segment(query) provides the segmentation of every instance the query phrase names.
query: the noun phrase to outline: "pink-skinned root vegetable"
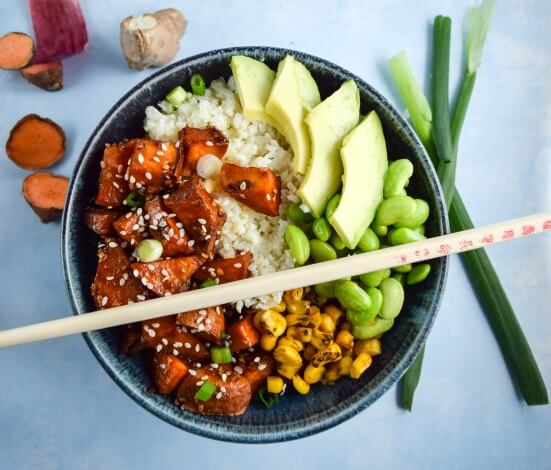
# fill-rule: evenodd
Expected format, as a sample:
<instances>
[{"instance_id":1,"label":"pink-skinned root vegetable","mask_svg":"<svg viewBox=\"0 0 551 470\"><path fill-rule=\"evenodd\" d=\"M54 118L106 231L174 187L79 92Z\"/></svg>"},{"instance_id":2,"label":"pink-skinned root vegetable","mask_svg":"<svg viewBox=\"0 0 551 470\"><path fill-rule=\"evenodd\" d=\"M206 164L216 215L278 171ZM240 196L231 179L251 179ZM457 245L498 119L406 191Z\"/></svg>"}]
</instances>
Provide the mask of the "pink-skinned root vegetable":
<instances>
[{"instance_id":1,"label":"pink-skinned root vegetable","mask_svg":"<svg viewBox=\"0 0 551 470\"><path fill-rule=\"evenodd\" d=\"M187 27L187 20L177 9L169 8L152 13L147 13L141 16L125 18L121 23L120 30L121 47L129 67L140 70L150 67L157 67L165 65L173 60L179 49L179 42Z\"/></svg>"},{"instance_id":2,"label":"pink-skinned root vegetable","mask_svg":"<svg viewBox=\"0 0 551 470\"><path fill-rule=\"evenodd\" d=\"M63 72L62 63L58 61L31 65L26 67L21 70L21 75L29 82L38 87L48 91L57 91L63 88Z\"/></svg>"},{"instance_id":3,"label":"pink-skinned root vegetable","mask_svg":"<svg viewBox=\"0 0 551 470\"><path fill-rule=\"evenodd\" d=\"M49 62L82 52L88 44L88 38L86 26L83 15L77 0L28 0L36 42L36 50L33 62L38 64Z\"/></svg>"}]
</instances>

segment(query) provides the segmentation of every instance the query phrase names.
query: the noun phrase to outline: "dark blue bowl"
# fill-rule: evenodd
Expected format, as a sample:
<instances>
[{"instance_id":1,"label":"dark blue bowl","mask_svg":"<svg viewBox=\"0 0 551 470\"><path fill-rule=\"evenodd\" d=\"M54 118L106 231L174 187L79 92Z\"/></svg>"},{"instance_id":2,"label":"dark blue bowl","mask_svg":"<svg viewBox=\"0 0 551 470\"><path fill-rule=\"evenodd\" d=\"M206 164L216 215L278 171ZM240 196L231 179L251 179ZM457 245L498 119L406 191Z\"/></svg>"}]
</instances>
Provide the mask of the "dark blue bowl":
<instances>
[{"instance_id":1,"label":"dark blue bowl","mask_svg":"<svg viewBox=\"0 0 551 470\"><path fill-rule=\"evenodd\" d=\"M279 60L287 54L292 54L304 63L312 73L324 98L336 90L344 80L354 79L360 89L362 114L374 108L382 119L390 157L409 156L415 164L415 175L408 191L430 202L431 216L427 229L429 237L448 233L448 222L438 179L427 155L411 128L386 99L364 81L336 65L319 58L295 51L262 47L243 47L212 51L183 60L159 71L137 85L115 104L98 125L82 151L72 179L62 225L62 258L68 294L75 316L95 309L89 289L96 269L96 236L84 226L82 212L95 195L104 144L143 136L144 108L162 100L168 91L179 84L188 83L192 74L200 72L208 83L215 78L230 76L229 62L232 55L243 54L262 60L275 69ZM393 385L413 361L425 341L437 313L446 278L447 260L442 258L432 262L432 271L428 280L421 285L408 289L405 309L398 318L394 327L383 339L383 354L377 357L372 366L359 380L344 379L332 386L314 386L308 396L286 393L278 406L268 409L254 400L245 415L238 417L213 417L196 415L176 407L166 398L151 392L151 380L140 357L127 357L119 355L117 330L113 329L85 334L84 338L99 362L120 387L139 404L160 418L182 429L199 435L226 441L255 443L285 441L310 435L333 427L369 406Z\"/></svg>"}]
</instances>

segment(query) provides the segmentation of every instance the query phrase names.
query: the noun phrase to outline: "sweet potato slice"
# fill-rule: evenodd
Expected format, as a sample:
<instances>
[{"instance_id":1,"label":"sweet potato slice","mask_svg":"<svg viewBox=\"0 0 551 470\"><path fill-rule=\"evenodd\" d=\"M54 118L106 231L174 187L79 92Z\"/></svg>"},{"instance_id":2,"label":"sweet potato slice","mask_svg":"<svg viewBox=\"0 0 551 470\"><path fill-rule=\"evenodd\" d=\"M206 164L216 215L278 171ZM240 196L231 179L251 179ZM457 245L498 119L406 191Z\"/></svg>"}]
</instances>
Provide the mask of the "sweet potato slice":
<instances>
[{"instance_id":1,"label":"sweet potato slice","mask_svg":"<svg viewBox=\"0 0 551 470\"><path fill-rule=\"evenodd\" d=\"M153 374L156 387L159 394L164 395L169 395L176 389L184 378L188 373L188 367L181 359L171 354L157 354L153 360L154 372Z\"/></svg>"},{"instance_id":2,"label":"sweet potato slice","mask_svg":"<svg viewBox=\"0 0 551 470\"><path fill-rule=\"evenodd\" d=\"M131 302L141 301L146 299L148 295L147 289L136 279L132 276L129 259L123 248L114 239L108 239L105 246L98 250L98 256L99 260L95 278L91 287L91 291L95 302L98 308L107 308L125 305Z\"/></svg>"},{"instance_id":3,"label":"sweet potato slice","mask_svg":"<svg viewBox=\"0 0 551 470\"><path fill-rule=\"evenodd\" d=\"M121 238L126 241L132 246L135 246L147 236L146 227L144 218L142 214L142 209L139 208L137 211L131 211L121 216L113 223L113 227Z\"/></svg>"},{"instance_id":4,"label":"sweet potato slice","mask_svg":"<svg viewBox=\"0 0 551 470\"><path fill-rule=\"evenodd\" d=\"M40 172L28 176L23 181L23 194L25 199L43 223L47 223L59 218L63 210L66 196L69 184L68 178L61 176L57 176L50 173Z\"/></svg>"},{"instance_id":5,"label":"sweet potato slice","mask_svg":"<svg viewBox=\"0 0 551 470\"><path fill-rule=\"evenodd\" d=\"M186 358L198 362L205 360L210 356L204 344L198 337L188 332L187 327L179 327L176 322L176 315L168 316L142 322L142 340L147 348L153 349L157 353L168 353L182 358Z\"/></svg>"},{"instance_id":6,"label":"sweet potato slice","mask_svg":"<svg viewBox=\"0 0 551 470\"><path fill-rule=\"evenodd\" d=\"M22 168L32 170L36 170L48 168L58 162L63 156L65 152L65 135L61 127L51 120L34 114L29 114L20 119L11 130L9 138L6 144L6 154L14 163Z\"/></svg>"},{"instance_id":7,"label":"sweet potato slice","mask_svg":"<svg viewBox=\"0 0 551 470\"><path fill-rule=\"evenodd\" d=\"M208 366L197 369L195 375L189 375L184 378L179 388L176 400L176 404L182 406L191 411L205 415L236 416L241 415L245 412L250 402L252 396L250 383L245 377L237 373L229 366L222 365L215 369L210 366ZM211 397L205 401L197 400L195 396L201 385L207 380L216 387Z\"/></svg>"},{"instance_id":8,"label":"sweet potato slice","mask_svg":"<svg viewBox=\"0 0 551 470\"><path fill-rule=\"evenodd\" d=\"M226 215L204 187L200 179L196 174L190 178L185 180L178 189L173 192L163 199L165 204L176 216L182 223L189 236L193 239L199 251L205 258L213 258L216 241L219 239L221 229L224 224L226 219Z\"/></svg>"},{"instance_id":9,"label":"sweet potato slice","mask_svg":"<svg viewBox=\"0 0 551 470\"><path fill-rule=\"evenodd\" d=\"M0 68L5 69L21 69L30 63L34 54L34 41L29 35L19 32L10 32L0 37Z\"/></svg>"},{"instance_id":10,"label":"sweet potato slice","mask_svg":"<svg viewBox=\"0 0 551 470\"><path fill-rule=\"evenodd\" d=\"M34 64L26 67L21 70L22 77L32 84L47 91L57 91L63 88L63 72L62 63L59 61L54 61L52 62L38 64Z\"/></svg>"},{"instance_id":11,"label":"sweet potato slice","mask_svg":"<svg viewBox=\"0 0 551 470\"><path fill-rule=\"evenodd\" d=\"M242 350L250 348L256 345L260 341L260 336L253 323L252 315L247 315L247 316L232 323L227 329L227 334L229 335L231 342L231 350L234 352L238 352Z\"/></svg>"},{"instance_id":12,"label":"sweet potato slice","mask_svg":"<svg viewBox=\"0 0 551 470\"><path fill-rule=\"evenodd\" d=\"M220 178L222 186L227 193L235 199L254 210L269 216L278 216L279 212L281 185L281 180L270 168L242 167L228 163L224 163L221 169Z\"/></svg>"},{"instance_id":13,"label":"sweet potato slice","mask_svg":"<svg viewBox=\"0 0 551 470\"><path fill-rule=\"evenodd\" d=\"M174 257L194 253L193 244L189 244L190 240L184 228L182 223L176 220L175 214L169 214L162 203L161 197L157 195L148 198L145 204L145 209L148 219L148 227L151 235L162 243L163 247L163 257Z\"/></svg>"},{"instance_id":14,"label":"sweet potato slice","mask_svg":"<svg viewBox=\"0 0 551 470\"><path fill-rule=\"evenodd\" d=\"M139 279L149 290L160 296L170 295L184 291L189 288L189 281L194 272L203 264L204 260L201 256L189 256L163 260L147 263L133 263L131 266L134 277Z\"/></svg>"},{"instance_id":15,"label":"sweet potato slice","mask_svg":"<svg viewBox=\"0 0 551 470\"><path fill-rule=\"evenodd\" d=\"M193 279L202 282L208 279L213 279L218 280L219 283L225 283L247 278L249 277L249 267L253 259L251 252L247 252L232 258L222 259L215 259L207 262L194 274Z\"/></svg>"},{"instance_id":16,"label":"sweet potato slice","mask_svg":"<svg viewBox=\"0 0 551 470\"><path fill-rule=\"evenodd\" d=\"M275 360L270 356L266 354L257 354L251 353L244 357L242 362L244 369L244 377L249 381L251 388L253 394L264 384L268 376L272 375L275 369Z\"/></svg>"},{"instance_id":17,"label":"sweet potato slice","mask_svg":"<svg viewBox=\"0 0 551 470\"><path fill-rule=\"evenodd\" d=\"M127 172L128 181L130 189L145 194L156 194L173 185L175 181L175 177L174 173L178 156L176 147L170 143L145 139L138 140L132 153Z\"/></svg>"},{"instance_id":18,"label":"sweet potato slice","mask_svg":"<svg viewBox=\"0 0 551 470\"><path fill-rule=\"evenodd\" d=\"M188 328L195 334L206 341L216 343L220 343L222 339L222 334L225 329L225 319L222 307L218 306L199 310L180 313L177 317L177 323Z\"/></svg>"},{"instance_id":19,"label":"sweet potato slice","mask_svg":"<svg viewBox=\"0 0 551 470\"><path fill-rule=\"evenodd\" d=\"M141 336L141 323L135 323L133 324L126 325L121 328L122 329L120 345L120 350L121 354L129 355L130 356L135 355L145 350L146 348Z\"/></svg>"},{"instance_id":20,"label":"sweet potato slice","mask_svg":"<svg viewBox=\"0 0 551 470\"><path fill-rule=\"evenodd\" d=\"M104 150L103 158L100 164L101 170L99 180L98 192L96 198L96 204L106 207L120 207L129 193L128 183L125 179L125 174L128 166L128 162L135 144L135 140L131 140L115 144L107 145Z\"/></svg>"},{"instance_id":21,"label":"sweet potato slice","mask_svg":"<svg viewBox=\"0 0 551 470\"><path fill-rule=\"evenodd\" d=\"M180 156L176 171L176 177L179 179L184 176L189 176L195 172L199 159L208 154L215 156L222 159L226 152L229 144L228 140L224 134L214 127L210 127L203 129L185 127L180 131L179 136L180 145L179 150Z\"/></svg>"},{"instance_id":22,"label":"sweet potato slice","mask_svg":"<svg viewBox=\"0 0 551 470\"><path fill-rule=\"evenodd\" d=\"M84 212L84 221L87 226L97 234L104 237L112 235L114 231L113 227L113 223L120 215L120 211L107 209L102 207L87 207Z\"/></svg>"}]
</instances>

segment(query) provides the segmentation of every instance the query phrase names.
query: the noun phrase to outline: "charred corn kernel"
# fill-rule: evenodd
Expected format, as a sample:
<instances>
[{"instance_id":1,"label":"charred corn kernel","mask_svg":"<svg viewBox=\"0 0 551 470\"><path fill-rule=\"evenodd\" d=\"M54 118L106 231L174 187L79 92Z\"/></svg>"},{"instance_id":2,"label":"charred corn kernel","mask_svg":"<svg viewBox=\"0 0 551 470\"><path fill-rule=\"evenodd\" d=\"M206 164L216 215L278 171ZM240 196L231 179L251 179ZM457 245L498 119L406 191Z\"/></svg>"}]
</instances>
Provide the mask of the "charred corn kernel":
<instances>
[{"instance_id":1,"label":"charred corn kernel","mask_svg":"<svg viewBox=\"0 0 551 470\"><path fill-rule=\"evenodd\" d=\"M259 326L259 330L265 333L270 334L277 337L281 336L285 331L287 324L285 317L279 313L270 309L268 310L262 311L258 319ZM258 315L259 314L255 315L255 320Z\"/></svg>"},{"instance_id":2,"label":"charred corn kernel","mask_svg":"<svg viewBox=\"0 0 551 470\"><path fill-rule=\"evenodd\" d=\"M350 377L354 379L358 379L371 365L372 359L370 355L366 353L362 353L356 357L353 362L350 371Z\"/></svg>"},{"instance_id":3,"label":"charred corn kernel","mask_svg":"<svg viewBox=\"0 0 551 470\"><path fill-rule=\"evenodd\" d=\"M331 342L327 347L319 351L313 356L311 360L311 364L317 367L329 363L338 361L342 357L342 353L341 349L339 345L333 342Z\"/></svg>"},{"instance_id":4,"label":"charred corn kernel","mask_svg":"<svg viewBox=\"0 0 551 470\"><path fill-rule=\"evenodd\" d=\"M299 341L295 339L286 337L281 337L278 341L277 345L280 346L287 346L292 348L300 352L304 349L304 345Z\"/></svg>"},{"instance_id":5,"label":"charred corn kernel","mask_svg":"<svg viewBox=\"0 0 551 470\"><path fill-rule=\"evenodd\" d=\"M314 330L313 335L311 340L311 344L318 350L321 350L326 348L332 341L333 340L332 335L327 334L322 332L318 330Z\"/></svg>"},{"instance_id":6,"label":"charred corn kernel","mask_svg":"<svg viewBox=\"0 0 551 470\"><path fill-rule=\"evenodd\" d=\"M382 354L382 348L381 343L379 339L369 339L367 340L358 340L354 347L354 352L358 357L362 353L366 353L372 356L376 356Z\"/></svg>"},{"instance_id":7,"label":"charred corn kernel","mask_svg":"<svg viewBox=\"0 0 551 470\"><path fill-rule=\"evenodd\" d=\"M275 306L271 307L271 309L279 313L281 313L285 311L287 307L285 303L286 302L281 302Z\"/></svg>"},{"instance_id":8,"label":"charred corn kernel","mask_svg":"<svg viewBox=\"0 0 551 470\"><path fill-rule=\"evenodd\" d=\"M301 300L304 294L304 292L303 288L297 288L285 292L284 295L284 300L286 303L290 303L297 302Z\"/></svg>"},{"instance_id":9,"label":"charred corn kernel","mask_svg":"<svg viewBox=\"0 0 551 470\"><path fill-rule=\"evenodd\" d=\"M313 324L309 316L305 314L290 314L285 317L287 324L288 327L296 325L307 326L311 327Z\"/></svg>"},{"instance_id":10,"label":"charred corn kernel","mask_svg":"<svg viewBox=\"0 0 551 470\"><path fill-rule=\"evenodd\" d=\"M352 357L348 356L340 359L337 363L339 371L342 376L349 376L351 372L351 368L354 360Z\"/></svg>"},{"instance_id":11,"label":"charred corn kernel","mask_svg":"<svg viewBox=\"0 0 551 470\"><path fill-rule=\"evenodd\" d=\"M308 314L311 321L313 325L317 328L318 328L322 321L320 309L316 306L311 306L308 310Z\"/></svg>"},{"instance_id":12,"label":"charred corn kernel","mask_svg":"<svg viewBox=\"0 0 551 470\"><path fill-rule=\"evenodd\" d=\"M303 355L303 357L306 361L310 361L313 356L317 353L317 349L311 344L307 344L305 348L302 355Z\"/></svg>"},{"instance_id":13,"label":"charred corn kernel","mask_svg":"<svg viewBox=\"0 0 551 470\"><path fill-rule=\"evenodd\" d=\"M325 307L324 308L324 313L330 316L335 324L337 324L339 320L344 314L342 310L337 307L333 305L329 305Z\"/></svg>"},{"instance_id":14,"label":"charred corn kernel","mask_svg":"<svg viewBox=\"0 0 551 470\"><path fill-rule=\"evenodd\" d=\"M309 302L305 301L294 301L290 302L287 302L287 311L292 314L298 314L302 315L306 313L309 306Z\"/></svg>"},{"instance_id":15,"label":"charred corn kernel","mask_svg":"<svg viewBox=\"0 0 551 470\"><path fill-rule=\"evenodd\" d=\"M310 389L310 385L301 377L297 373L292 379L293 385L296 391L301 394L305 395L309 393Z\"/></svg>"},{"instance_id":16,"label":"charred corn kernel","mask_svg":"<svg viewBox=\"0 0 551 470\"><path fill-rule=\"evenodd\" d=\"M304 369L304 379L306 383L310 384L314 384L320 381L325 371L325 367L323 366L316 367L310 364Z\"/></svg>"},{"instance_id":17,"label":"charred corn kernel","mask_svg":"<svg viewBox=\"0 0 551 470\"><path fill-rule=\"evenodd\" d=\"M284 382L282 378L278 376L271 376L267 377L267 391L270 393L278 394L282 393L284 386Z\"/></svg>"},{"instance_id":18,"label":"charred corn kernel","mask_svg":"<svg viewBox=\"0 0 551 470\"><path fill-rule=\"evenodd\" d=\"M277 341L277 337L274 336L269 334L263 334L260 339L260 345L263 350L267 351L271 351L275 348Z\"/></svg>"},{"instance_id":19,"label":"charred corn kernel","mask_svg":"<svg viewBox=\"0 0 551 470\"><path fill-rule=\"evenodd\" d=\"M345 349L349 350L350 348L351 350L354 345L354 338L352 334L348 331L346 330L340 330L336 337L335 342L340 346Z\"/></svg>"},{"instance_id":20,"label":"charred corn kernel","mask_svg":"<svg viewBox=\"0 0 551 470\"><path fill-rule=\"evenodd\" d=\"M321 317L322 320L318 328L321 331L325 333L333 335L335 331L336 325L332 318L327 314L322 312Z\"/></svg>"},{"instance_id":21,"label":"charred corn kernel","mask_svg":"<svg viewBox=\"0 0 551 470\"><path fill-rule=\"evenodd\" d=\"M288 338L294 339L303 343L309 343L312 339L312 328L305 327L299 326L292 326L287 328L286 335Z\"/></svg>"},{"instance_id":22,"label":"charred corn kernel","mask_svg":"<svg viewBox=\"0 0 551 470\"><path fill-rule=\"evenodd\" d=\"M302 365L302 359L299 353L295 348L285 345L284 346L278 345L273 352L273 356L275 360L283 364L288 364L293 365L299 367Z\"/></svg>"},{"instance_id":23,"label":"charred corn kernel","mask_svg":"<svg viewBox=\"0 0 551 470\"><path fill-rule=\"evenodd\" d=\"M343 330L351 332L352 330L352 325L350 322L346 321L345 321L340 325L340 329Z\"/></svg>"},{"instance_id":24,"label":"charred corn kernel","mask_svg":"<svg viewBox=\"0 0 551 470\"><path fill-rule=\"evenodd\" d=\"M322 381L324 383L333 383L338 380L341 376L339 368L337 364L330 364L332 365L328 366L323 376Z\"/></svg>"},{"instance_id":25,"label":"charred corn kernel","mask_svg":"<svg viewBox=\"0 0 551 470\"><path fill-rule=\"evenodd\" d=\"M278 374L290 380L293 378L300 368L300 366L296 366L288 364L281 364L277 369Z\"/></svg>"}]
</instances>

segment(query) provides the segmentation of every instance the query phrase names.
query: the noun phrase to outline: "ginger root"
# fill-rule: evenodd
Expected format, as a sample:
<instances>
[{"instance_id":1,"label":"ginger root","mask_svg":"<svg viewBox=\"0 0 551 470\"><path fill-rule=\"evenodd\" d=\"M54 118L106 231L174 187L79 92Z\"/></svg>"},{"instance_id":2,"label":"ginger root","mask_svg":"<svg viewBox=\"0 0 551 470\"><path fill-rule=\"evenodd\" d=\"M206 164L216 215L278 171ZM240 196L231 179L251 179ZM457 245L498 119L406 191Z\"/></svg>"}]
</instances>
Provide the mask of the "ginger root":
<instances>
[{"instance_id":1,"label":"ginger root","mask_svg":"<svg viewBox=\"0 0 551 470\"><path fill-rule=\"evenodd\" d=\"M179 42L185 31L187 24L185 17L176 9L169 8L135 17L127 17L121 23L121 46L129 67L138 70L142 70L148 67L158 67L168 64L175 56L179 49Z\"/></svg>"}]
</instances>

